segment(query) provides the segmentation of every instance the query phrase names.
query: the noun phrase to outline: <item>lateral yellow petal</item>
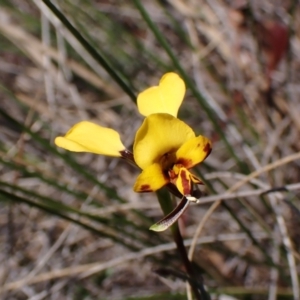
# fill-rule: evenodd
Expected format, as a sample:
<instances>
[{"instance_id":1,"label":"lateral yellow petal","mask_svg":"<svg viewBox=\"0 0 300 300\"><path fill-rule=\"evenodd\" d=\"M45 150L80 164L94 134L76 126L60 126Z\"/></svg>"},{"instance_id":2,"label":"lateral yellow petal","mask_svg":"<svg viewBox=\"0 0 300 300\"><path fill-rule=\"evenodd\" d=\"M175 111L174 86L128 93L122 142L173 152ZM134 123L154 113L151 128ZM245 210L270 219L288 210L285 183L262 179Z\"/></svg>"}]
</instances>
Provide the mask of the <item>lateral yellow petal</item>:
<instances>
[{"instance_id":1,"label":"lateral yellow petal","mask_svg":"<svg viewBox=\"0 0 300 300\"><path fill-rule=\"evenodd\" d=\"M190 177L193 183L198 184L204 185L202 184L204 184L200 178L199 178L195 175L191 173L190 172Z\"/></svg>"},{"instance_id":2,"label":"lateral yellow petal","mask_svg":"<svg viewBox=\"0 0 300 300\"><path fill-rule=\"evenodd\" d=\"M125 146L121 142L119 134L115 130L108 128L103 127L93 123L87 121L83 121L76 124L68 131L64 137L57 137L55 140L55 144L59 147L63 148L70 151L79 152L87 152L117 157L121 157L120 151L125 150Z\"/></svg>"},{"instance_id":3,"label":"lateral yellow petal","mask_svg":"<svg viewBox=\"0 0 300 300\"><path fill-rule=\"evenodd\" d=\"M135 161L140 168L144 169L154 163L159 163L165 155L173 154L187 141L195 136L194 132L188 125L176 118L168 114L154 114L147 117L142 124L136 134L133 149L134 157Z\"/></svg>"},{"instance_id":4,"label":"lateral yellow petal","mask_svg":"<svg viewBox=\"0 0 300 300\"><path fill-rule=\"evenodd\" d=\"M137 192L152 192L157 190L161 188L169 182L169 180L163 173L161 167L158 163L154 163L156 164L151 165L142 171L142 172L138 177L135 183L134 187L134 191Z\"/></svg>"},{"instance_id":5,"label":"lateral yellow petal","mask_svg":"<svg viewBox=\"0 0 300 300\"><path fill-rule=\"evenodd\" d=\"M180 147L176 153L176 163L178 164L182 164L185 168L189 169L203 161L206 157L210 154L212 147L211 141L207 138L203 136L199 136L191 139L187 141Z\"/></svg>"},{"instance_id":6,"label":"lateral yellow petal","mask_svg":"<svg viewBox=\"0 0 300 300\"><path fill-rule=\"evenodd\" d=\"M175 73L166 73L160 80L159 86L150 87L138 95L137 104L139 111L142 115L147 116L151 114L160 113L167 113L172 115L176 117L180 106L183 100L186 88L183 80Z\"/></svg>"}]
</instances>

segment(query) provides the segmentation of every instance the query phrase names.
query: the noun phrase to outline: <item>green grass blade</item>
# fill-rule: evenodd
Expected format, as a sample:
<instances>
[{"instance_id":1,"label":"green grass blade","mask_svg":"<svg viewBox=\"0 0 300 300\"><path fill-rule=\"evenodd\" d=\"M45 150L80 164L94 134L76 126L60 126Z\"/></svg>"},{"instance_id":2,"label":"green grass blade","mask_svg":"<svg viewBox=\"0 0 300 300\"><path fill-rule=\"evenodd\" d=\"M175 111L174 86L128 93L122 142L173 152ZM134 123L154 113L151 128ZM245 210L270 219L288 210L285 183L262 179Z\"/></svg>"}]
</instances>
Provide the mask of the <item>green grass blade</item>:
<instances>
[{"instance_id":1,"label":"green grass blade","mask_svg":"<svg viewBox=\"0 0 300 300\"><path fill-rule=\"evenodd\" d=\"M136 96L126 83L110 65L106 59L97 51L95 49L79 31L72 25L61 11L54 5L48 0L42 0L53 13L63 24L74 36L89 53L91 56L99 62L112 78L123 90L131 99L132 101L136 102Z\"/></svg>"}]
</instances>

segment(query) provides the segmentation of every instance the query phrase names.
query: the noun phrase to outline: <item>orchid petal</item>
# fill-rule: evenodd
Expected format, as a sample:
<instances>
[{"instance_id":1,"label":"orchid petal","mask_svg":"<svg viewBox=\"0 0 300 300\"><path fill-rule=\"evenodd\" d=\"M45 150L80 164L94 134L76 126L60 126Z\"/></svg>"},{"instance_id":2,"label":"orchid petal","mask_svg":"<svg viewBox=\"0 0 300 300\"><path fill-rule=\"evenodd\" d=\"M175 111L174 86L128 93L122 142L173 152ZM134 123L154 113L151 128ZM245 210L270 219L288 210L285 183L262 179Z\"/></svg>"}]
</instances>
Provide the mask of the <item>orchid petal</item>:
<instances>
[{"instance_id":1,"label":"orchid petal","mask_svg":"<svg viewBox=\"0 0 300 300\"><path fill-rule=\"evenodd\" d=\"M177 150L176 155L176 163L178 164L182 164L185 168L189 169L196 165L200 163L208 156L211 151L212 147L211 143L209 139L203 136L199 136L191 139L187 141Z\"/></svg>"},{"instance_id":2,"label":"orchid petal","mask_svg":"<svg viewBox=\"0 0 300 300\"><path fill-rule=\"evenodd\" d=\"M119 134L115 130L108 128L103 127L93 123L85 121L76 124L68 131L64 137L57 137L55 140L55 144L59 147L63 148L70 151L79 152L87 152L105 155L110 156L121 157L120 151L125 150L125 146L121 142Z\"/></svg>"},{"instance_id":3,"label":"orchid petal","mask_svg":"<svg viewBox=\"0 0 300 300\"><path fill-rule=\"evenodd\" d=\"M188 125L176 118L168 114L154 114L147 117L137 132L133 148L134 156L135 161L140 168L144 169L154 163L162 162L161 161L164 155L169 155L176 152L184 143L195 136L194 132Z\"/></svg>"},{"instance_id":4,"label":"orchid petal","mask_svg":"<svg viewBox=\"0 0 300 300\"><path fill-rule=\"evenodd\" d=\"M182 166L179 170L178 176L176 179L175 183L177 188L180 192L182 195L187 196L191 195L192 185L192 181L190 172L185 168L183 167Z\"/></svg>"},{"instance_id":5,"label":"orchid petal","mask_svg":"<svg viewBox=\"0 0 300 300\"><path fill-rule=\"evenodd\" d=\"M161 167L158 163L156 163L151 165L142 171L142 172L138 177L134 186L134 191L137 192L153 192L161 188L169 182L168 178L163 174Z\"/></svg>"},{"instance_id":6,"label":"orchid petal","mask_svg":"<svg viewBox=\"0 0 300 300\"><path fill-rule=\"evenodd\" d=\"M198 184L204 185L203 184L202 180L195 175L191 173L190 172L190 177L193 183Z\"/></svg>"},{"instance_id":7,"label":"orchid petal","mask_svg":"<svg viewBox=\"0 0 300 300\"><path fill-rule=\"evenodd\" d=\"M140 113L145 116L149 116L150 114L161 113L167 113L172 115L176 117L180 106L183 100L185 92L185 86L184 82L177 74L173 73L167 73L162 77L160 81L159 86L150 87L138 95L137 102L138 108Z\"/></svg>"}]
</instances>

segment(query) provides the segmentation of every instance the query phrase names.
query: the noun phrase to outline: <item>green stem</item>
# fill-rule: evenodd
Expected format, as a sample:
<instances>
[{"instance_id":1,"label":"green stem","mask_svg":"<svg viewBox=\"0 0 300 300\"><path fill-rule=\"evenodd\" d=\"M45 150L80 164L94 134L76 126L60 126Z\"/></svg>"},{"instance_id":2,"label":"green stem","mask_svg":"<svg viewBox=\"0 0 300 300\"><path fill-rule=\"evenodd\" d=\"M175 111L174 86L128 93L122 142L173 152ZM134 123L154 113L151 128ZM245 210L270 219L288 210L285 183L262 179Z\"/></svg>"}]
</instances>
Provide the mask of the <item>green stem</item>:
<instances>
[{"instance_id":1,"label":"green stem","mask_svg":"<svg viewBox=\"0 0 300 300\"><path fill-rule=\"evenodd\" d=\"M197 300L210 300L210 297L205 290L203 284L203 279L201 275L195 272L191 263L188 257L182 236L179 229L178 222L171 226L172 235L183 264L188 275L192 279L190 282L194 295ZM165 190L161 190L156 193L161 207L165 215L169 214L173 209L173 205L172 200L169 193ZM197 282L197 284L193 284L193 281Z\"/></svg>"},{"instance_id":2,"label":"green stem","mask_svg":"<svg viewBox=\"0 0 300 300\"><path fill-rule=\"evenodd\" d=\"M193 267L190 261L189 261L185 246L184 245L183 239L178 225L176 221L176 224L173 225L171 229L172 231L173 237L177 247L177 249L181 257L181 259L190 278L193 278L200 279L201 286L204 291L203 284L203 279L201 275L199 274L195 274ZM201 294L202 294L202 290L200 294L199 288L198 290L199 285L196 286L196 285L191 282L190 283L195 297L200 300L206 298L202 298Z\"/></svg>"}]
</instances>

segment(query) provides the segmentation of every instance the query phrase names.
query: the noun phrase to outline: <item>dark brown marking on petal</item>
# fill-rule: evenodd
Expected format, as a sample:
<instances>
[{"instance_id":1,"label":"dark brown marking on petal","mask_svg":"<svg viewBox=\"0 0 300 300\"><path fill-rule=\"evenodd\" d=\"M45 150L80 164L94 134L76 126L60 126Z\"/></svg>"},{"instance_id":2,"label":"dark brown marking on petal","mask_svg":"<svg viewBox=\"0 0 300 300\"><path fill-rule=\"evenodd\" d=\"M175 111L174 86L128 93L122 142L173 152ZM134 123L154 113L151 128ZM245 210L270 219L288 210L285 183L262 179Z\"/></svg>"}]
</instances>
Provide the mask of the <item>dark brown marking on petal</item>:
<instances>
[{"instance_id":1,"label":"dark brown marking on petal","mask_svg":"<svg viewBox=\"0 0 300 300\"><path fill-rule=\"evenodd\" d=\"M172 169L168 171L168 177L171 182L176 178L177 178L177 176L174 171L173 169Z\"/></svg>"},{"instance_id":2,"label":"dark brown marking on petal","mask_svg":"<svg viewBox=\"0 0 300 300\"><path fill-rule=\"evenodd\" d=\"M163 176L165 180L169 182L170 180L169 171L162 171Z\"/></svg>"},{"instance_id":3,"label":"dark brown marking on petal","mask_svg":"<svg viewBox=\"0 0 300 300\"><path fill-rule=\"evenodd\" d=\"M150 187L150 185L146 184L142 185L141 184L140 191L141 192L152 192L153 191Z\"/></svg>"},{"instance_id":4,"label":"dark brown marking on petal","mask_svg":"<svg viewBox=\"0 0 300 300\"><path fill-rule=\"evenodd\" d=\"M191 159L183 158L179 158L176 162L176 164L180 164L185 167L188 168L192 165L192 161Z\"/></svg>"},{"instance_id":5,"label":"dark brown marking on petal","mask_svg":"<svg viewBox=\"0 0 300 300\"><path fill-rule=\"evenodd\" d=\"M207 143L203 149L204 152L206 152L206 157L204 158L208 157L208 156L211 152L212 151L212 147L211 147L210 143Z\"/></svg>"},{"instance_id":6,"label":"dark brown marking on petal","mask_svg":"<svg viewBox=\"0 0 300 300\"><path fill-rule=\"evenodd\" d=\"M184 195L189 195L191 191L191 186L189 178L188 178L186 170L181 170L180 174L181 182L182 182Z\"/></svg>"}]
</instances>

